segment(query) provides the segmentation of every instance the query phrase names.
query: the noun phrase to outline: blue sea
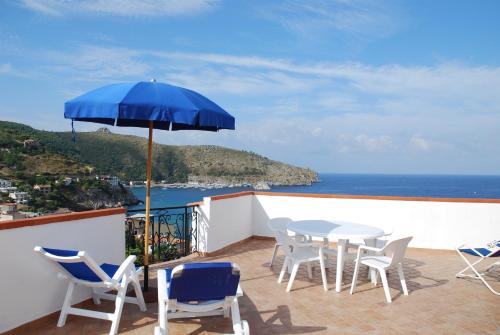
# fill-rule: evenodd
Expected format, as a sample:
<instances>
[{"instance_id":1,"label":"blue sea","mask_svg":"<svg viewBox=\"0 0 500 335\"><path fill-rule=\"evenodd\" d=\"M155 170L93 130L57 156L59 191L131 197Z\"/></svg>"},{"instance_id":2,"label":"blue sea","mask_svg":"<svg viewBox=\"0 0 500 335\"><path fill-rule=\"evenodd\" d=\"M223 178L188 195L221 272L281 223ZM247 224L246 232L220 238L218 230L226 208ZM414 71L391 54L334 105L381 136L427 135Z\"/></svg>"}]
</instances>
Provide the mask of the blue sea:
<instances>
[{"instance_id":1,"label":"blue sea","mask_svg":"<svg viewBox=\"0 0 500 335\"><path fill-rule=\"evenodd\" d=\"M286 186L272 187L271 192L334 194L401 196L434 197L461 198L500 198L500 176L428 175L391 175L369 174L319 174L320 181L310 186ZM197 188L178 189L155 187L151 190L152 208L175 206L182 206L190 202L200 201L204 197L244 191L253 191L251 187L243 187L212 189L204 190ZM145 197L145 187L133 187L132 191L138 198L144 201ZM129 208L134 209L144 208L144 204Z\"/></svg>"}]
</instances>

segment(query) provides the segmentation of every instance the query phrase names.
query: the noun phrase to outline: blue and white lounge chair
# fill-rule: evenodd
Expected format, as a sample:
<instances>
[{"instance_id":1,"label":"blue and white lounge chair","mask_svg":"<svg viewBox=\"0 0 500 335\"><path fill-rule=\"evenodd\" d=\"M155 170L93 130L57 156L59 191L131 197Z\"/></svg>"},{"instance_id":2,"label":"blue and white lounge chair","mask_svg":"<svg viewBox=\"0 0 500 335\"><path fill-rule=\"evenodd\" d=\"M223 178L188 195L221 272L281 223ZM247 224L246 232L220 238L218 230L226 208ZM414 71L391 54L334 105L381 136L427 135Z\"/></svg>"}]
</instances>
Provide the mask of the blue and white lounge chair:
<instances>
[{"instance_id":1,"label":"blue and white lounge chair","mask_svg":"<svg viewBox=\"0 0 500 335\"><path fill-rule=\"evenodd\" d=\"M137 304L142 312L147 310L142 293L138 276L142 270L135 267L134 263L136 256L130 256L120 265L116 265L104 263L99 266L85 251L78 251L44 248L37 245L33 250L53 262L62 271L58 273L58 278L69 280L69 284L57 325L59 327L63 327L66 321L67 315L71 314L113 321L109 334L113 335L117 334L121 315L124 302L133 303ZM95 304L100 304L100 298L111 300L115 300L115 309L114 313L107 313L71 307L73 291L76 285L80 285L92 288L92 296ZM130 297L126 296L128 286L129 282L133 285L136 297ZM105 292L116 289L116 295Z\"/></svg>"},{"instance_id":2,"label":"blue and white lounge chair","mask_svg":"<svg viewBox=\"0 0 500 335\"><path fill-rule=\"evenodd\" d=\"M239 285L240 275L239 267L235 264L227 262L216 262L212 263L190 263L177 266L172 269L163 269L158 271L159 327L155 327L155 335L168 335L168 319L198 317L220 315L228 317L231 312L234 334L241 335L250 335L248 323L240 318L238 299L243 294Z\"/></svg>"},{"instance_id":3,"label":"blue and white lounge chair","mask_svg":"<svg viewBox=\"0 0 500 335\"><path fill-rule=\"evenodd\" d=\"M488 289L496 295L500 295L500 292L496 291L492 287L484 278L484 274L493 270L500 267L500 261L496 261L488 267L482 272L479 272L476 266L480 263L486 260L491 258L500 257L500 240L496 240L489 243L484 247L478 248L473 248L466 245L462 245L456 249L459 255L460 255L467 265L468 266L456 274L456 278L467 278L480 279ZM479 259L472 263L466 258L464 254L473 255L471 256L479 257ZM467 273L467 270L470 270L474 273Z\"/></svg>"}]
</instances>

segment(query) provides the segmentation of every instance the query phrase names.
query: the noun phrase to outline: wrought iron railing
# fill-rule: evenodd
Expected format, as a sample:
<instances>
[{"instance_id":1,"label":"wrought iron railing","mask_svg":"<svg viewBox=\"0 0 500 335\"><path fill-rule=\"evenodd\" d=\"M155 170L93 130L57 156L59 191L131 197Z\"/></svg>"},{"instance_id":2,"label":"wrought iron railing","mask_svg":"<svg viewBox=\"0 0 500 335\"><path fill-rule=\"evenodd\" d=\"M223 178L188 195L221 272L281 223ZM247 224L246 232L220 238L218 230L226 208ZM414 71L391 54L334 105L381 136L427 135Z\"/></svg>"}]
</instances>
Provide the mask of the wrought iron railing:
<instances>
[{"instance_id":1,"label":"wrought iron railing","mask_svg":"<svg viewBox=\"0 0 500 335\"><path fill-rule=\"evenodd\" d=\"M151 209L149 230L150 234L149 238L150 254L149 264L166 261L186 256L198 250L198 246L197 213L194 206L179 206L175 207L155 208ZM126 220L126 251L128 255L133 254L137 256L137 265L143 265L144 245L145 209L135 209L133 210L128 210Z\"/></svg>"}]
</instances>

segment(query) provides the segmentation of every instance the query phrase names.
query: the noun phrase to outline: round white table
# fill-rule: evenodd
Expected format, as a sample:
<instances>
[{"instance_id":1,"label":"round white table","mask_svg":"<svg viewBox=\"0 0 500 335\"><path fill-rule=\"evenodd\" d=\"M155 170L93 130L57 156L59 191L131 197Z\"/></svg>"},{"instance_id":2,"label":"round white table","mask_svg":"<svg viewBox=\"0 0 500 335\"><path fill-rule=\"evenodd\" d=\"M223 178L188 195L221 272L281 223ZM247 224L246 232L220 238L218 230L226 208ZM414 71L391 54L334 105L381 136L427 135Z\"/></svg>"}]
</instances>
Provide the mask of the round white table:
<instances>
[{"instance_id":1,"label":"round white table","mask_svg":"<svg viewBox=\"0 0 500 335\"><path fill-rule=\"evenodd\" d=\"M337 258L336 281L336 291L341 292L342 280L346 250L349 240L358 239L365 240L366 245L374 245L376 238L383 236L384 232L382 229L366 225L348 222L340 221L312 220L303 220L299 221L292 221L287 226L288 230L298 234L315 237L319 237L329 241L337 241ZM320 246L320 255L323 255L323 246Z\"/></svg>"}]
</instances>

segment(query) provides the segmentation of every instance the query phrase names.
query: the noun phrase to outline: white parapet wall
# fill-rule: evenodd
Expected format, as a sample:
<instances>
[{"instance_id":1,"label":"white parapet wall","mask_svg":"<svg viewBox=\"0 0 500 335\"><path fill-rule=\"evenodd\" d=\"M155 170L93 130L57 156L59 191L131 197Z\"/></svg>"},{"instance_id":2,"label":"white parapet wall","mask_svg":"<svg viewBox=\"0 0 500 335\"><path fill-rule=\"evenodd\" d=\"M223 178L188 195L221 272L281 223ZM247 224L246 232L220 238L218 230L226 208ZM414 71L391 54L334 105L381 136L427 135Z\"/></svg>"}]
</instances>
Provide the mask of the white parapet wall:
<instances>
[{"instance_id":1,"label":"white parapet wall","mask_svg":"<svg viewBox=\"0 0 500 335\"><path fill-rule=\"evenodd\" d=\"M200 222L203 231L201 251L212 252L251 236L273 236L267 226L269 218L288 217L293 220L318 219L347 221L379 227L388 232L393 231L393 237L414 236L409 247L436 249L452 249L465 242L475 245L482 245L486 242L500 237L500 199L457 199L349 196L273 193L263 192L244 192L236 194L209 198L205 198L199 209L202 218Z\"/></svg>"},{"instance_id":2,"label":"white parapet wall","mask_svg":"<svg viewBox=\"0 0 500 335\"><path fill-rule=\"evenodd\" d=\"M252 210L253 197L251 194L247 196L230 196L206 197L202 203L197 207L198 219L197 237L198 243L198 251L210 253L232 244L240 241L253 235Z\"/></svg>"},{"instance_id":3,"label":"white parapet wall","mask_svg":"<svg viewBox=\"0 0 500 335\"><path fill-rule=\"evenodd\" d=\"M1 270L0 283L0 333L60 310L62 305L68 282L57 279L57 268L34 252L33 248L37 245L45 247L88 251L91 256L100 264L104 262L115 264L121 264L125 257L125 209L109 209L105 210L66 214L0 223L0 246L1 250L0 265ZM73 303L77 303L90 298L90 290L79 287Z\"/></svg>"}]
</instances>

